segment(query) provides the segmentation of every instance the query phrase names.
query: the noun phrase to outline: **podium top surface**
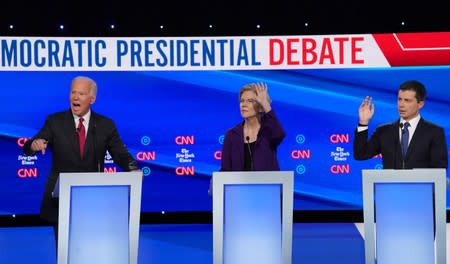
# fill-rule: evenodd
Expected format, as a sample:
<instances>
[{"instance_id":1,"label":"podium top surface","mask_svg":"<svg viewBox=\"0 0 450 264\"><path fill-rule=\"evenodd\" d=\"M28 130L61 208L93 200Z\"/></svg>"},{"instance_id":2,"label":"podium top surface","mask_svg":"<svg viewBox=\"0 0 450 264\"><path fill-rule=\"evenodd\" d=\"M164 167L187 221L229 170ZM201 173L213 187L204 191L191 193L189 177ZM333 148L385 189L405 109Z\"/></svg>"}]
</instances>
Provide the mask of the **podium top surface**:
<instances>
[{"instance_id":1,"label":"podium top surface","mask_svg":"<svg viewBox=\"0 0 450 264\"><path fill-rule=\"evenodd\" d=\"M139 171L132 172L127 172L105 173L94 172L80 173L60 173L59 178L59 182L74 185L129 185L134 183L137 181L142 181L143 174Z\"/></svg>"},{"instance_id":2,"label":"podium top surface","mask_svg":"<svg viewBox=\"0 0 450 264\"><path fill-rule=\"evenodd\" d=\"M446 170L442 168L432 168L434 169L425 168L423 169L396 170L392 169L380 170L362 170L363 177L363 181L368 183L383 182L423 182L446 183Z\"/></svg>"},{"instance_id":3,"label":"podium top surface","mask_svg":"<svg viewBox=\"0 0 450 264\"><path fill-rule=\"evenodd\" d=\"M216 184L293 184L293 171L233 171L231 172L213 172L213 183Z\"/></svg>"}]
</instances>

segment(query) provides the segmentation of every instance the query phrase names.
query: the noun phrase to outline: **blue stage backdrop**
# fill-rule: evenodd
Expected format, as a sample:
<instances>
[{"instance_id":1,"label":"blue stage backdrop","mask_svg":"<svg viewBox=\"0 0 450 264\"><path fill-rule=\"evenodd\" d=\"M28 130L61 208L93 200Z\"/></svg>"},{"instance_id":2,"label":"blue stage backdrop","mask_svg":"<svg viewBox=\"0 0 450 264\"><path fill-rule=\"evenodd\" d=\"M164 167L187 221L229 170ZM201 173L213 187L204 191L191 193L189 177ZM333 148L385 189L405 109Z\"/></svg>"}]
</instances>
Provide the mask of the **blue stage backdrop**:
<instances>
[{"instance_id":1,"label":"blue stage backdrop","mask_svg":"<svg viewBox=\"0 0 450 264\"><path fill-rule=\"evenodd\" d=\"M370 133L380 124L393 121L397 118L397 91L399 84L406 80L417 79L424 83L428 90L428 97L421 114L425 118L444 127L449 143L450 123L448 117L450 110L450 66L412 66L329 69L195 70L140 71L0 71L1 102L0 109L0 157L0 214L38 214L45 182L50 169L52 152L29 157L23 155L21 146L40 129L48 114L69 109L69 88L71 80L78 75L89 76L98 82L98 96L92 110L114 119L122 138L144 173L142 197L142 212L212 211L212 198L207 194L212 172L220 169L221 148L225 131L241 121L238 93L241 87L248 83L267 82L274 109L286 132L286 138L279 147L278 156L282 170L291 170L295 172L294 210L362 210L362 169L382 169L381 158L377 157L367 161L354 161L352 150L353 133L358 122L358 108L365 95L372 96L375 104L375 115L370 124ZM105 158L108 172L120 171L107 154Z\"/></svg>"}]
</instances>

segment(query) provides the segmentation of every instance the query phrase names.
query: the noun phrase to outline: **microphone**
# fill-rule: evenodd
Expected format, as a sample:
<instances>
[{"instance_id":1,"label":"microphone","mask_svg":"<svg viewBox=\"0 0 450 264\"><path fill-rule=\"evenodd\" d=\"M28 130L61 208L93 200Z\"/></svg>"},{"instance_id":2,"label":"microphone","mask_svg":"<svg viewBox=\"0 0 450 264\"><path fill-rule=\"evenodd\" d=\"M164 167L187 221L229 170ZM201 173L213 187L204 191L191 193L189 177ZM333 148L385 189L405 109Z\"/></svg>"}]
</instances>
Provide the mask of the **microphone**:
<instances>
[{"instance_id":1,"label":"microphone","mask_svg":"<svg viewBox=\"0 0 450 264\"><path fill-rule=\"evenodd\" d=\"M249 152L250 156L251 170L252 172L254 169L253 162L252 153L250 145L250 137L248 136L246 136L247 145Z\"/></svg>"}]
</instances>

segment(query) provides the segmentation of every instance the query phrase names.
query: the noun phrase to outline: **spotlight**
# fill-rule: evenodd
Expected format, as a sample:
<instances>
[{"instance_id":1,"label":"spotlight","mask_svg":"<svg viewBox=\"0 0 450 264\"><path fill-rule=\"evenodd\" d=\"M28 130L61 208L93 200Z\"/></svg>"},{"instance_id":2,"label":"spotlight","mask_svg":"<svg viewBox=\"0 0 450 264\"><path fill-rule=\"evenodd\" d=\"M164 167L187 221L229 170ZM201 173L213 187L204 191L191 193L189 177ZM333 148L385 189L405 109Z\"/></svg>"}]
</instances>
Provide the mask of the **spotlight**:
<instances>
[{"instance_id":1,"label":"spotlight","mask_svg":"<svg viewBox=\"0 0 450 264\"><path fill-rule=\"evenodd\" d=\"M260 24L257 24L256 27L258 29L261 27Z\"/></svg>"},{"instance_id":2,"label":"spotlight","mask_svg":"<svg viewBox=\"0 0 450 264\"><path fill-rule=\"evenodd\" d=\"M115 25L113 24L111 24L110 27L110 29L115 29Z\"/></svg>"},{"instance_id":3,"label":"spotlight","mask_svg":"<svg viewBox=\"0 0 450 264\"><path fill-rule=\"evenodd\" d=\"M64 29L64 25L60 24L62 25L59 25L59 29L62 30Z\"/></svg>"},{"instance_id":4,"label":"spotlight","mask_svg":"<svg viewBox=\"0 0 450 264\"><path fill-rule=\"evenodd\" d=\"M209 28L213 28L213 25L211 24L210 23Z\"/></svg>"},{"instance_id":5,"label":"spotlight","mask_svg":"<svg viewBox=\"0 0 450 264\"><path fill-rule=\"evenodd\" d=\"M164 27L164 25L160 25L160 29L163 29Z\"/></svg>"},{"instance_id":6,"label":"spotlight","mask_svg":"<svg viewBox=\"0 0 450 264\"><path fill-rule=\"evenodd\" d=\"M305 22L304 25L306 27L310 26L309 25L308 22Z\"/></svg>"},{"instance_id":7,"label":"spotlight","mask_svg":"<svg viewBox=\"0 0 450 264\"><path fill-rule=\"evenodd\" d=\"M9 29L13 29L14 27L14 25L10 24L9 27Z\"/></svg>"},{"instance_id":8,"label":"spotlight","mask_svg":"<svg viewBox=\"0 0 450 264\"><path fill-rule=\"evenodd\" d=\"M403 21L401 23L402 26L405 26L406 23Z\"/></svg>"}]
</instances>

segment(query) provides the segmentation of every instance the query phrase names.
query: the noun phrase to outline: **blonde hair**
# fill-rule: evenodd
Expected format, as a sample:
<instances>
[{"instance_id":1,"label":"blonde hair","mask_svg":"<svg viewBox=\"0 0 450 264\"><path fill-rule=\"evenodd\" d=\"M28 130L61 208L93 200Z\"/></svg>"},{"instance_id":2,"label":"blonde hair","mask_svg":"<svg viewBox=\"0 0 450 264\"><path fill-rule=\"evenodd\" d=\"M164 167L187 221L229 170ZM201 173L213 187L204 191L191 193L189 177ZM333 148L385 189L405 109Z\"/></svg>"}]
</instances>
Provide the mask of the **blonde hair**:
<instances>
[{"instance_id":1,"label":"blonde hair","mask_svg":"<svg viewBox=\"0 0 450 264\"><path fill-rule=\"evenodd\" d=\"M256 94L257 94L256 89L256 85L253 83L249 83L251 84L247 84L243 86L240 90L239 95L239 101L241 98L243 93L247 91L251 91L255 93Z\"/></svg>"},{"instance_id":2,"label":"blonde hair","mask_svg":"<svg viewBox=\"0 0 450 264\"><path fill-rule=\"evenodd\" d=\"M253 92L257 96L256 85L255 83L245 84L240 90L239 95L239 101L241 98L243 93L248 91ZM255 101L253 104L253 106L256 112L263 112L263 109L261 105L255 100Z\"/></svg>"},{"instance_id":3,"label":"blonde hair","mask_svg":"<svg viewBox=\"0 0 450 264\"><path fill-rule=\"evenodd\" d=\"M257 96L256 85L255 83L250 83L245 85L240 89L239 96L239 101L241 98L243 93L247 91L251 91L255 93ZM267 96L268 96L269 103L273 102L272 101L268 94Z\"/></svg>"}]
</instances>

